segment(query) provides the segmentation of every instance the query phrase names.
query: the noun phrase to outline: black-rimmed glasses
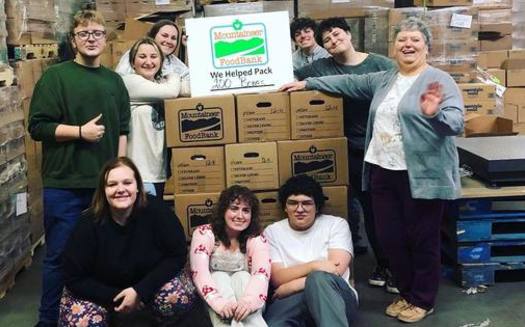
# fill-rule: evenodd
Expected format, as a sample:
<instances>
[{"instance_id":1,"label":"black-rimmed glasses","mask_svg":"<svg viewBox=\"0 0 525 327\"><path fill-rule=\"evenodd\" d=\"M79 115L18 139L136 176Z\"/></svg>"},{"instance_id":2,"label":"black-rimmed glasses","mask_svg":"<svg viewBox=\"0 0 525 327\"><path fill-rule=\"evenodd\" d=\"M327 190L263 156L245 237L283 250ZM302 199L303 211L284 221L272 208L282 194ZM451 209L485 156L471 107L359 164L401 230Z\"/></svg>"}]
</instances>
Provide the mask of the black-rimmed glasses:
<instances>
[{"instance_id":1,"label":"black-rimmed glasses","mask_svg":"<svg viewBox=\"0 0 525 327\"><path fill-rule=\"evenodd\" d=\"M308 211L312 209L315 205L315 202L312 200L308 200L302 201L292 200L290 199L286 201L286 206L291 210L297 210L300 204L302 206L303 210Z\"/></svg>"},{"instance_id":2,"label":"black-rimmed glasses","mask_svg":"<svg viewBox=\"0 0 525 327\"><path fill-rule=\"evenodd\" d=\"M80 31L76 33L74 33L72 34L78 37L78 38L82 40L87 40L92 35L95 40L99 40L101 39L106 35L106 31L102 30L95 30L91 31Z\"/></svg>"}]
</instances>

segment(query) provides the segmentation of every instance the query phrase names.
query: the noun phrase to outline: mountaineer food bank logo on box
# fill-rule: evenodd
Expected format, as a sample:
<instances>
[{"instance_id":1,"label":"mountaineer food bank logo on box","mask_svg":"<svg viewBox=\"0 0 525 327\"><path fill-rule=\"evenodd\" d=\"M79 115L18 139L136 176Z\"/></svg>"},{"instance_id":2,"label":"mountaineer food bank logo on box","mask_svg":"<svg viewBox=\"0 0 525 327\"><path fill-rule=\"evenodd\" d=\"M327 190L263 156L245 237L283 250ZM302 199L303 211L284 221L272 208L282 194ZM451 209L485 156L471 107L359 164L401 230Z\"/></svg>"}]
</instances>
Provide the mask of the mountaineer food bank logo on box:
<instances>
[{"instance_id":1,"label":"mountaineer food bank logo on box","mask_svg":"<svg viewBox=\"0 0 525 327\"><path fill-rule=\"evenodd\" d=\"M190 142L201 141L220 140L224 138L224 130L223 123L224 121L222 108L218 107L204 107L204 104L198 103L195 108L179 110L179 122L180 138L181 142Z\"/></svg>"},{"instance_id":2,"label":"mountaineer food bank logo on box","mask_svg":"<svg viewBox=\"0 0 525 327\"><path fill-rule=\"evenodd\" d=\"M208 224L213 213L214 204L213 200L208 198L202 203L198 203L190 204L187 208L187 216L188 222L187 226L189 226L191 234L195 228L201 225Z\"/></svg>"},{"instance_id":3,"label":"mountaineer food bank logo on box","mask_svg":"<svg viewBox=\"0 0 525 327\"><path fill-rule=\"evenodd\" d=\"M312 177L321 183L326 182L333 182L337 180L336 157L336 153L333 149L322 150L318 149L313 145L306 151L292 152L291 156L292 164L292 174L294 175L306 174Z\"/></svg>"},{"instance_id":4,"label":"mountaineer food bank logo on box","mask_svg":"<svg viewBox=\"0 0 525 327\"><path fill-rule=\"evenodd\" d=\"M221 69L246 66L261 65L268 63L268 50L266 32L266 26L262 23L254 23L244 24L238 19L230 25L214 27L210 29L210 35L214 68Z\"/></svg>"}]
</instances>

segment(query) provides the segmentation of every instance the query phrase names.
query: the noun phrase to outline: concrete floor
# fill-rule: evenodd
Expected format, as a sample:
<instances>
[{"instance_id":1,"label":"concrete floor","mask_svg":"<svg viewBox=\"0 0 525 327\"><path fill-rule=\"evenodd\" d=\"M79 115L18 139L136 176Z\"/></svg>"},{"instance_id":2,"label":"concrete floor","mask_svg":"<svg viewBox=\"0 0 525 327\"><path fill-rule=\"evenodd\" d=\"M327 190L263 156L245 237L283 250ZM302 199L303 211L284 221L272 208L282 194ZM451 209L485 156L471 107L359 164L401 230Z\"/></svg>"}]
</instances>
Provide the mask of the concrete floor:
<instances>
[{"instance_id":1,"label":"concrete floor","mask_svg":"<svg viewBox=\"0 0 525 327\"><path fill-rule=\"evenodd\" d=\"M456 284L443 278L441 285L435 313L415 325L422 327L525 327L525 282L501 283L491 286L485 294L467 295ZM32 265L17 276L15 285L0 302L0 327L27 327L32 326L36 323L40 289L40 278L44 248L39 246L35 252ZM377 327L401 326L405 324L384 316L384 310L393 297L382 289L369 287L366 283L367 276L373 267L372 255L368 254L357 257L355 261L356 281L361 303L359 320L355 327Z\"/></svg>"}]
</instances>

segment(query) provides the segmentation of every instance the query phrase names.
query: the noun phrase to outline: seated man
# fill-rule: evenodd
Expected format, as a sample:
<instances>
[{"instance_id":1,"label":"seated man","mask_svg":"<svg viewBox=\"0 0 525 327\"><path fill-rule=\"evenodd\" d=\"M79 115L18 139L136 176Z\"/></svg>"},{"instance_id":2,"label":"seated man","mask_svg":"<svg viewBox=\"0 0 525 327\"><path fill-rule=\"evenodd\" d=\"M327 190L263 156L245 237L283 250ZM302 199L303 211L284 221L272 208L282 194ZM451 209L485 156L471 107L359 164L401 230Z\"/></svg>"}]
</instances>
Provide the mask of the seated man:
<instances>
[{"instance_id":1,"label":"seated man","mask_svg":"<svg viewBox=\"0 0 525 327\"><path fill-rule=\"evenodd\" d=\"M324 327L350 326L357 314L358 302L357 292L349 283L349 267L353 253L351 233L346 220L333 216L321 214L325 199L320 184L308 175L298 175L290 178L279 190L279 201L288 218L272 224L266 228L264 234L270 243L271 267L271 282L275 290L271 302L266 311L265 319L270 327L285 326L302 326L313 323L317 326Z\"/></svg>"}]
</instances>

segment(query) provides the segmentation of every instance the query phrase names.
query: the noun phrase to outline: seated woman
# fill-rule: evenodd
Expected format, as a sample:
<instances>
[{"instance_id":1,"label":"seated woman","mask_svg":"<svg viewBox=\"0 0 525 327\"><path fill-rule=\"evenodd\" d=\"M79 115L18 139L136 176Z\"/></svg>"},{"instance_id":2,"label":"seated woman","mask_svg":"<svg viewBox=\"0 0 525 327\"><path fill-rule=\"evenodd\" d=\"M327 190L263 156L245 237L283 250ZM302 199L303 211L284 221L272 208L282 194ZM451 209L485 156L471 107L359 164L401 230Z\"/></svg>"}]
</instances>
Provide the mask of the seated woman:
<instances>
[{"instance_id":1,"label":"seated woman","mask_svg":"<svg viewBox=\"0 0 525 327\"><path fill-rule=\"evenodd\" d=\"M259 222L259 202L253 193L245 187L236 185L225 190L221 193L217 207L209 225L201 225L193 232L190 254L190 258L193 280L199 293L209 306L210 316L213 326L267 326L262 316L262 309L266 299L270 272L269 245L266 240L261 234L261 228Z\"/></svg>"},{"instance_id":2,"label":"seated woman","mask_svg":"<svg viewBox=\"0 0 525 327\"><path fill-rule=\"evenodd\" d=\"M165 58L162 68L163 77L172 73L177 73L184 80L189 80L189 72L188 68L175 54L180 37L179 27L172 21L163 19L154 24L148 33L147 36L155 40L160 47ZM122 76L133 73L133 68L130 64L130 51L126 51L121 58L115 70L119 74Z\"/></svg>"},{"instance_id":3,"label":"seated woman","mask_svg":"<svg viewBox=\"0 0 525 327\"><path fill-rule=\"evenodd\" d=\"M108 326L111 317L120 313L131 313L146 307L150 310L157 321L174 321L187 312L198 298L188 272L184 269L187 251L185 235L179 221L172 211L160 201L145 194L142 180L137 168L130 159L121 156L106 163L100 175L98 185L91 205L80 218L66 245L63 257L63 265L65 276L65 288L60 305L59 326Z\"/></svg>"},{"instance_id":4,"label":"seated woman","mask_svg":"<svg viewBox=\"0 0 525 327\"><path fill-rule=\"evenodd\" d=\"M130 131L128 137L127 154L136 164L144 181L147 192L162 198L165 182L167 178L168 156L165 139L165 126L164 109L162 100L169 98L175 98L181 95L189 95L189 81L181 81L179 74L171 73L163 77L161 68L164 60L163 53L157 43L148 36L137 41L132 47L129 53L129 58L133 72L122 77L127 88L131 101L130 108L131 112L130 125Z\"/></svg>"}]
</instances>

